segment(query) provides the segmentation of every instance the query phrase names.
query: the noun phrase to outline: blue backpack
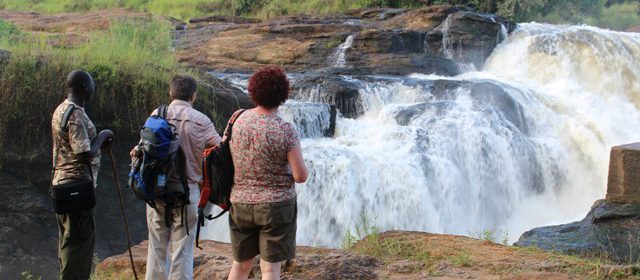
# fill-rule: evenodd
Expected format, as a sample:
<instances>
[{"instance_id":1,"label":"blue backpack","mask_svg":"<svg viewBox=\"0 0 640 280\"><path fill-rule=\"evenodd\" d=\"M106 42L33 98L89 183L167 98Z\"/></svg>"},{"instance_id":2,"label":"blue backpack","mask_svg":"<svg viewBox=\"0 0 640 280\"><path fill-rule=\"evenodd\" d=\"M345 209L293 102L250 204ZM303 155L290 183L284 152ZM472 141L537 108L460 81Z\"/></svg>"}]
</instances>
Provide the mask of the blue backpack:
<instances>
[{"instance_id":1,"label":"blue backpack","mask_svg":"<svg viewBox=\"0 0 640 280\"><path fill-rule=\"evenodd\" d=\"M167 208L184 208L189 202L189 189L184 168L185 164L185 156L179 145L179 138L175 131L175 127L167 121L167 106L163 105L158 108L157 114L148 117L140 133L139 151L141 150L141 156L132 159L131 170L129 174L129 185L136 196L154 208L156 207L156 201L163 201ZM179 175L182 189L167 189L167 181L173 170ZM167 226L171 220L166 218ZM172 211L165 211L166 214Z\"/></svg>"}]
</instances>

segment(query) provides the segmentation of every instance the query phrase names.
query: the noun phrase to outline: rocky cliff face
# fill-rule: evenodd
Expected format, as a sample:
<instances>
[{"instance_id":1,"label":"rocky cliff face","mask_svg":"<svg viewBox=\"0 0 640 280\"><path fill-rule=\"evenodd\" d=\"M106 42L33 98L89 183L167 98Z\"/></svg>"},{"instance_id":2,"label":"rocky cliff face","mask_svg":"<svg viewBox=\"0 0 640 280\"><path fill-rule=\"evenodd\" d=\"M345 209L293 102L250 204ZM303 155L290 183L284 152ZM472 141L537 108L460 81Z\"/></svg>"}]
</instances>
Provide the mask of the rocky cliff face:
<instances>
[{"instance_id":1,"label":"rocky cliff face","mask_svg":"<svg viewBox=\"0 0 640 280\"><path fill-rule=\"evenodd\" d=\"M262 65L271 64L282 65L290 71L305 71L331 67L355 69L360 73L366 73L402 75L412 73L435 73L443 75L454 75L460 72L457 63L471 64L480 68L495 46L505 38L507 33L515 29L516 25L503 18L493 15L476 13L464 7L452 6L433 6L411 11L392 9L375 9L353 12L348 14L329 17L290 17L256 23L247 19L212 17L192 20L177 31L177 46L181 61L198 68L217 71L235 72L250 71Z\"/></svg>"}]
</instances>

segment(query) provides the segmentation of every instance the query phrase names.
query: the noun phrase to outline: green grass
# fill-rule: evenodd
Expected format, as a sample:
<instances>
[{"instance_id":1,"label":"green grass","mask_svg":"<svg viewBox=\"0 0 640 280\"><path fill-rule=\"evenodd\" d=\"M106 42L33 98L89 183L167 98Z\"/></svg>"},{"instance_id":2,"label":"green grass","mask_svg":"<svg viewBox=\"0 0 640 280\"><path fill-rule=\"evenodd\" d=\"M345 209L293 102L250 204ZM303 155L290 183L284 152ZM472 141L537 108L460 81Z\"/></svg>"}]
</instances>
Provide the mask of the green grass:
<instances>
[{"instance_id":1,"label":"green grass","mask_svg":"<svg viewBox=\"0 0 640 280\"><path fill-rule=\"evenodd\" d=\"M97 92L96 97L89 103L87 111L98 128L111 128L121 137L135 138L140 125L152 110L162 103L168 104L168 82L174 74L196 74L180 66L175 55L171 49L171 27L168 22L149 18L134 18L114 20L108 29L88 35L88 41L65 47L57 47L50 43L51 38L39 33L21 32L11 24L0 20L0 34L9 34L0 38L0 49L8 50L13 54L4 67L0 66L0 110L0 145L4 148L1 152L37 153L39 149L51 148L40 144L49 142L50 121L51 114L55 108L66 96L64 81L68 72L74 69L84 69L91 73L96 80ZM202 93L197 103L208 114L213 117L213 101L210 94Z\"/></svg>"},{"instance_id":2,"label":"green grass","mask_svg":"<svg viewBox=\"0 0 640 280\"><path fill-rule=\"evenodd\" d=\"M452 263L457 266L462 267L471 267L472 263L470 255L468 252L462 252L450 258L451 263Z\"/></svg>"},{"instance_id":3,"label":"green grass","mask_svg":"<svg viewBox=\"0 0 640 280\"><path fill-rule=\"evenodd\" d=\"M161 15L166 15L185 20L194 17L216 14L229 15L242 15L255 16L264 18L273 16L299 14L303 13L322 14L334 13L352 9L381 6L416 6L412 1L397 1L393 3L382 0L271 0L267 1L255 0L134 0L0 0L0 8L25 11L36 11L52 13L84 11L123 7L139 11L145 11Z\"/></svg>"}]
</instances>

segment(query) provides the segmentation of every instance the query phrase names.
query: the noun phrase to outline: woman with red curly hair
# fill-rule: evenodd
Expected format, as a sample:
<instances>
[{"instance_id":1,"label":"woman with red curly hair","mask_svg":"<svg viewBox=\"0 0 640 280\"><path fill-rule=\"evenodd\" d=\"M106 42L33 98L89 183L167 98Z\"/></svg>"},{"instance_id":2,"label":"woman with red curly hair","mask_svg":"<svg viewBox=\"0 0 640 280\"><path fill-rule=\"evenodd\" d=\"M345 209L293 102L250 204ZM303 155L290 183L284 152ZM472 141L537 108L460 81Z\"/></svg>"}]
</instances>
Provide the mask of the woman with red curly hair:
<instances>
[{"instance_id":1,"label":"woman with red curly hair","mask_svg":"<svg viewBox=\"0 0 640 280\"><path fill-rule=\"evenodd\" d=\"M249 80L248 88L250 97L258 107L242 113L234 123L230 145L235 171L234 184L231 195L232 206L230 211L229 220L234 261L228 279L247 279L252 268L255 256L260 255L260 264L262 279L279 279L281 262L295 258L295 249L297 209L295 183L302 183L306 181L308 173L304 162L297 133L292 126L277 115L278 109L288 98L289 90L289 82L283 70L277 67L265 67L255 72Z\"/></svg>"}]
</instances>

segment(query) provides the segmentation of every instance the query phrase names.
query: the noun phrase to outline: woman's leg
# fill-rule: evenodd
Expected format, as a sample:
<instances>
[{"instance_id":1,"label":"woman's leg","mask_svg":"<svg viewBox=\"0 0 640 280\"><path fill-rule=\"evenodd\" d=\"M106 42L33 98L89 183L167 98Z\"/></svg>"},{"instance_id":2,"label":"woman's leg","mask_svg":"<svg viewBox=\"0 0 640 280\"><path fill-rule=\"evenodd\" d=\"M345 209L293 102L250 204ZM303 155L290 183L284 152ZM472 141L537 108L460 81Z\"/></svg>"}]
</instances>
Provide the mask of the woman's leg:
<instances>
[{"instance_id":1,"label":"woman's leg","mask_svg":"<svg viewBox=\"0 0 640 280\"><path fill-rule=\"evenodd\" d=\"M228 280L244 280L248 279L250 273L253 266L254 261L255 257L250 259L242 262L238 262L234 260L232 264L231 270L229 275Z\"/></svg>"},{"instance_id":2,"label":"woman's leg","mask_svg":"<svg viewBox=\"0 0 640 280\"><path fill-rule=\"evenodd\" d=\"M262 280L279 280L281 275L281 266L282 262L278 262L274 263L265 261L261 259L260 261L260 265L262 277Z\"/></svg>"}]
</instances>

